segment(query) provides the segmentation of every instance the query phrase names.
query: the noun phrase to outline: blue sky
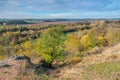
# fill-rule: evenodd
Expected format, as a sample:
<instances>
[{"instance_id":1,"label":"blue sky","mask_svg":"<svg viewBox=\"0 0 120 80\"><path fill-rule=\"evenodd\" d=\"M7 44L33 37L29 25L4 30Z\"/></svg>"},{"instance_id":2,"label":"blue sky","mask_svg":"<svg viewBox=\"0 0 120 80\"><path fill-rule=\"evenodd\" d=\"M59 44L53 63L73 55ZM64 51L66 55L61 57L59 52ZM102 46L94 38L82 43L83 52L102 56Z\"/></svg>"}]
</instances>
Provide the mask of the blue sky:
<instances>
[{"instance_id":1,"label":"blue sky","mask_svg":"<svg viewBox=\"0 0 120 80\"><path fill-rule=\"evenodd\" d=\"M37 19L42 18L120 18L120 0L0 0L0 19L3 18L39 18Z\"/></svg>"}]
</instances>

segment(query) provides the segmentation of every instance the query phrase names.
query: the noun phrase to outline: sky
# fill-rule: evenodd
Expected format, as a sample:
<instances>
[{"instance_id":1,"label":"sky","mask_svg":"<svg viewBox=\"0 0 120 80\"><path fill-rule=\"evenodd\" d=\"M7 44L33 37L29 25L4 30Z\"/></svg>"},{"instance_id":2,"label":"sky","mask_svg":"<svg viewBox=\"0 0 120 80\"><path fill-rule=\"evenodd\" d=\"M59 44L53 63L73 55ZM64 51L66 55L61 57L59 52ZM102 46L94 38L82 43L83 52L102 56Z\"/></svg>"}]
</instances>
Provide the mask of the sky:
<instances>
[{"instance_id":1,"label":"sky","mask_svg":"<svg viewBox=\"0 0 120 80\"><path fill-rule=\"evenodd\" d=\"M9 19L25 19L34 18L38 19L49 18L77 18L81 19L86 18L120 18L120 0L0 0L0 19L8 18Z\"/></svg>"}]
</instances>

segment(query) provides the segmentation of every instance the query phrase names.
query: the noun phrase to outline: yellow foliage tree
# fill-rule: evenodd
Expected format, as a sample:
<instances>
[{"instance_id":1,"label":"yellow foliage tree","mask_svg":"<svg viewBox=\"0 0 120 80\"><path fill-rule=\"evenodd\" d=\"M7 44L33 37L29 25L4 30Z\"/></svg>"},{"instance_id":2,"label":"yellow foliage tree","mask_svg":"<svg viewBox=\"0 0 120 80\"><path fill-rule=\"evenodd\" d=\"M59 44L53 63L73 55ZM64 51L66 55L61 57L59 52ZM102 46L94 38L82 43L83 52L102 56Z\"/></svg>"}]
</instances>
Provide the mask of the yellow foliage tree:
<instances>
[{"instance_id":1,"label":"yellow foliage tree","mask_svg":"<svg viewBox=\"0 0 120 80\"><path fill-rule=\"evenodd\" d=\"M68 39L65 43L66 48L64 49L68 50L75 49L79 47L80 43L79 39L73 35L68 35L69 41Z\"/></svg>"},{"instance_id":2,"label":"yellow foliage tree","mask_svg":"<svg viewBox=\"0 0 120 80\"><path fill-rule=\"evenodd\" d=\"M95 41L94 38L90 35L87 34L83 36L80 41L82 45L85 49L93 49L91 48L95 47L96 43L95 45Z\"/></svg>"},{"instance_id":3,"label":"yellow foliage tree","mask_svg":"<svg viewBox=\"0 0 120 80\"><path fill-rule=\"evenodd\" d=\"M68 35L68 39L65 43L65 50L70 53L69 56L70 57L74 57L80 55L81 55L80 49L82 49L82 47L80 48L81 45L80 42L79 38L75 37L77 36L72 35Z\"/></svg>"},{"instance_id":4,"label":"yellow foliage tree","mask_svg":"<svg viewBox=\"0 0 120 80\"><path fill-rule=\"evenodd\" d=\"M103 36L99 36L97 39L98 43L98 46L105 46L106 43L107 45L105 38Z\"/></svg>"},{"instance_id":5,"label":"yellow foliage tree","mask_svg":"<svg viewBox=\"0 0 120 80\"><path fill-rule=\"evenodd\" d=\"M30 41L25 41L27 42L23 42L21 45L23 49L24 50L20 50L21 53L25 55L30 57L31 58L35 56L37 56L37 51L35 51L33 43Z\"/></svg>"}]
</instances>

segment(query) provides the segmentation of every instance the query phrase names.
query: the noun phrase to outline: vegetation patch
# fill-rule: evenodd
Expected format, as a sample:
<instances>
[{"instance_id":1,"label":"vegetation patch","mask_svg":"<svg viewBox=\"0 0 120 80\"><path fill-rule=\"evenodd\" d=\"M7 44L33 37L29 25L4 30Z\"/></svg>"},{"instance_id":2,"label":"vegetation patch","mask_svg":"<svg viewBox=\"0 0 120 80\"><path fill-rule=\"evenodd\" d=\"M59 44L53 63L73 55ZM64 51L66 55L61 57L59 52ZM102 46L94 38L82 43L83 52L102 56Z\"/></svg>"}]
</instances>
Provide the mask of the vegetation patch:
<instances>
[{"instance_id":1,"label":"vegetation patch","mask_svg":"<svg viewBox=\"0 0 120 80\"><path fill-rule=\"evenodd\" d=\"M106 62L93 65L90 66L86 68L86 72L84 76L84 79L87 80L94 80L96 78L107 78L111 77L114 73L116 73L120 72L120 61L115 61L117 62L112 61L114 62ZM114 77L114 76L113 75L113 77Z\"/></svg>"}]
</instances>

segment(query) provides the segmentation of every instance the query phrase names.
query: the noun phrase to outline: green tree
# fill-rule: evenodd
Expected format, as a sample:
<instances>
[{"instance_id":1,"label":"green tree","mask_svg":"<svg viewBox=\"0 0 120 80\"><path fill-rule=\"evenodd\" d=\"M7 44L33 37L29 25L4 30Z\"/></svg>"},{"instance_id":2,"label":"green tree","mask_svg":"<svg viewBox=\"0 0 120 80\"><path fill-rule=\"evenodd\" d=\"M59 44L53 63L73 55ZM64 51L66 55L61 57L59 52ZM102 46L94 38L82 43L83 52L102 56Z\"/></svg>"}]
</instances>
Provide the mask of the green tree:
<instances>
[{"instance_id":1,"label":"green tree","mask_svg":"<svg viewBox=\"0 0 120 80\"><path fill-rule=\"evenodd\" d=\"M66 39L64 34L63 31L63 26L57 26L59 27L55 27L50 29L46 32L42 33L41 36L37 41L37 50L43 58L43 59L45 63L50 65L51 67L52 62L55 60L64 60L66 54L64 50L64 43L65 39Z\"/></svg>"}]
</instances>

